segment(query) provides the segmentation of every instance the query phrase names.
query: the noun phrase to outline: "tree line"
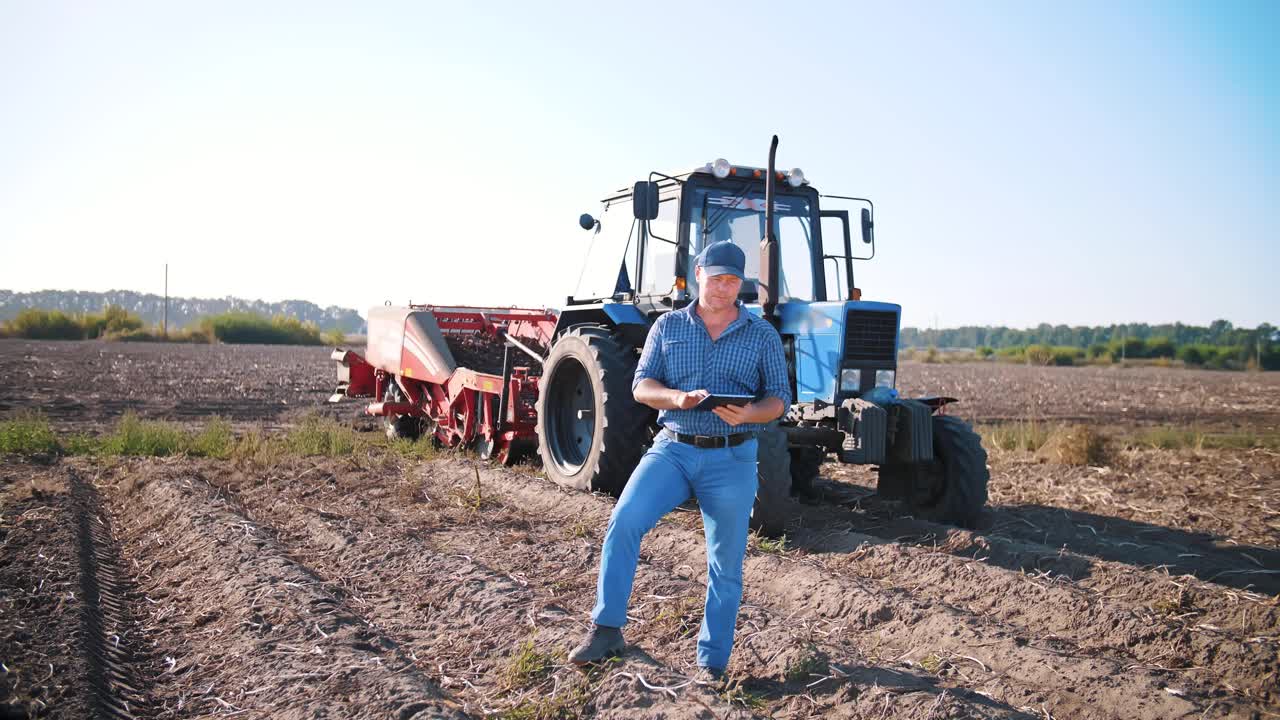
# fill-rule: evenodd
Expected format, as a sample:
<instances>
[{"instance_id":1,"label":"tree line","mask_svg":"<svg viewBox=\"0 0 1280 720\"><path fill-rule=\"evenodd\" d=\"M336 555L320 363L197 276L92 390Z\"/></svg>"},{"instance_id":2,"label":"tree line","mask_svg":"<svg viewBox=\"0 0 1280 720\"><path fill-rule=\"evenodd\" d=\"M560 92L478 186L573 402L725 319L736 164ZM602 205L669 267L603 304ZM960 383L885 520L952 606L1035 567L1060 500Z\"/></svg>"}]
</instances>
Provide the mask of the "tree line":
<instances>
[{"instance_id":1,"label":"tree line","mask_svg":"<svg viewBox=\"0 0 1280 720\"><path fill-rule=\"evenodd\" d=\"M1206 327L1179 323L1156 325L1137 323L1096 326L1041 325L1027 329L979 326L939 329L902 328L899 345L904 349L920 348L939 349L973 349L978 356L1046 364L1104 364L1126 360L1177 360L1187 365L1228 369L1257 368L1271 370L1280 369L1280 330L1266 322L1254 328L1238 328L1226 320L1216 320Z\"/></svg>"}]
</instances>

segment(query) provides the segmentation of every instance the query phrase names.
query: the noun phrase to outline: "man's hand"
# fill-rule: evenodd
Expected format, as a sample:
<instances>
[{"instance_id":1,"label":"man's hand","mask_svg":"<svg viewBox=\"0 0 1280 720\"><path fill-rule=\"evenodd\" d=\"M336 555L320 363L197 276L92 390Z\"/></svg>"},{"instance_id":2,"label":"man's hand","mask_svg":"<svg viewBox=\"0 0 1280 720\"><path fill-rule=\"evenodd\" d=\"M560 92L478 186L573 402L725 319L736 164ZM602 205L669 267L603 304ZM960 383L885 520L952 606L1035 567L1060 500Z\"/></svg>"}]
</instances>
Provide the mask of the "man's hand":
<instances>
[{"instance_id":1,"label":"man's hand","mask_svg":"<svg viewBox=\"0 0 1280 720\"><path fill-rule=\"evenodd\" d=\"M686 410L694 408L710 393L706 390L702 389L686 392L668 388L652 378L645 378L633 389L633 396L636 401L648 406L657 410Z\"/></svg>"},{"instance_id":2,"label":"man's hand","mask_svg":"<svg viewBox=\"0 0 1280 720\"><path fill-rule=\"evenodd\" d=\"M710 394L708 390L702 389L686 392L677 392L673 401L675 405L675 409L688 410L694 408L705 398Z\"/></svg>"},{"instance_id":3,"label":"man's hand","mask_svg":"<svg viewBox=\"0 0 1280 720\"><path fill-rule=\"evenodd\" d=\"M760 401L741 406L726 405L714 408L712 412L729 425L734 426L749 423L763 424L771 421L781 416L784 411L781 400L774 397L769 397Z\"/></svg>"}]
</instances>

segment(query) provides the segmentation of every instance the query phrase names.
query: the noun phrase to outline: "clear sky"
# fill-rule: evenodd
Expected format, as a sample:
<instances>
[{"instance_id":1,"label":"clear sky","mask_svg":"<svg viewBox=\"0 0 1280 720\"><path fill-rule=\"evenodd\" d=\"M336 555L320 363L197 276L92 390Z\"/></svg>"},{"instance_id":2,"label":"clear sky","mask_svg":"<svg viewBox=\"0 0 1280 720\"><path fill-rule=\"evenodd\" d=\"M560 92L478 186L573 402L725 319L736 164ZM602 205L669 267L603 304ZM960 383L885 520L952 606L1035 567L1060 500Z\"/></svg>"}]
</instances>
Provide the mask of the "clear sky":
<instances>
[{"instance_id":1,"label":"clear sky","mask_svg":"<svg viewBox=\"0 0 1280 720\"><path fill-rule=\"evenodd\" d=\"M0 288L160 291L166 261L173 295L307 300L364 309L383 302L559 305L573 289L590 237L575 222L608 191L660 170L687 169L718 157L763 166L771 133L780 135L779 165L800 167L822 192L868 196L877 202L878 257L855 268L866 299L900 302L908 325L1166 322L1205 324L1220 316L1245 327L1280 320L1280 3L787 3L83 2L0 0Z\"/></svg>"}]
</instances>

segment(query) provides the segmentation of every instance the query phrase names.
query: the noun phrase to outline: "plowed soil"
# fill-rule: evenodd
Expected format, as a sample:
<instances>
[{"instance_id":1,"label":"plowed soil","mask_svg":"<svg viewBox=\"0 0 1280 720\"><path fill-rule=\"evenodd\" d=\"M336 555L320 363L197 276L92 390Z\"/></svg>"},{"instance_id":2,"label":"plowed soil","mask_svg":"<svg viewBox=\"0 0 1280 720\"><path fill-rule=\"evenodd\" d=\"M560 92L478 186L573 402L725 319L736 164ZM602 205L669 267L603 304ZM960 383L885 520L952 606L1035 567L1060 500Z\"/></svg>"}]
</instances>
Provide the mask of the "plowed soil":
<instances>
[{"instance_id":1,"label":"plowed soil","mask_svg":"<svg viewBox=\"0 0 1280 720\"><path fill-rule=\"evenodd\" d=\"M588 628L601 538L613 500L562 491L529 466L504 470L459 453L412 461L390 455L286 459L274 464L189 459L5 461L0 474L0 717L479 718L483 717L1198 718L1280 717L1280 453L1255 450L1118 451L1101 467L1068 467L1018 452L992 452L991 506L977 532L917 520L874 494L874 474L865 468L825 464L817 486L823 502L802 506L782 547L754 540L744 568L746 587L729 689L716 691L689 682L706 575L700 517L691 507L671 513L645 541L626 634L631 647L619 661L585 673L565 663L565 653ZM0 364L7 377L28 377L3 389L4 412L42 406L59 426L93 430L128 408L148 417L193 420L217 414L242 424L280 426L319 406L332 390L326 349L172 347L0 341ZM1280 412L1280 381L1270 375L972 365L903 367L902 391L963 395L998 384L1005 393L965 403L963 414L984 419L1089 418L1096 406L1104 426L1131 421L1268 430ZM356 405L345 402L329 412L352 418Z\"/></svg>"}]
</instances>

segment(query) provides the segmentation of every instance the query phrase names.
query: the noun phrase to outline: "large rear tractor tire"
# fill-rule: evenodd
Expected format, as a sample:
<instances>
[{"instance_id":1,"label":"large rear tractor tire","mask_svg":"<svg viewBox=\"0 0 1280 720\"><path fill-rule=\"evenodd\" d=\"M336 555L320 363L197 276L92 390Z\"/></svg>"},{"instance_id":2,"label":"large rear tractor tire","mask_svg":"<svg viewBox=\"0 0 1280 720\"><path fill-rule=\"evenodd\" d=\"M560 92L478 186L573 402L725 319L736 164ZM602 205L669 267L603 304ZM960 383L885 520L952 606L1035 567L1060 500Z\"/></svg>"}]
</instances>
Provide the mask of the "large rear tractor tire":
<instances>
[{"instance_id":1,"label":"large rear tractor tire","mask_svg":"<svg viewBox=\"0 0 1280 720\"><path fill-rule=\"evenodd\" d=\"M769 537L777 537L785 533L787 525L798 513L798 506L791 496L791 460L786 433L774 423L757 435L758 451L758 462L757 466L758 486L749 526L752 530Z\"/></svg>"},{"instance_id":2,"label":"large rear tractor tire","mask_svg":"<svg viewBox=\"0 0 1280 720\"><path fill-rule=\"evenodd\" d=\"M539 451L547 476L558 484L572 489L620 494L645 449L646 428L654 411L634 401L631 391L637 360L634 350L614 337L603 326L587 325L570 329L555 343L544 365L537 404Z\"/></svg>"},{"instance_id":3,"label":"large rear tractor tire","mask_svg":"<svg viewBox=\"0 0 1280 720\"><path fill-rule=\"evenodd\" d=\"M967 423L956 417L934 415L932 421L934 460L919 466L907 465L886 465L881 467L881 473L905 473L903 478L894 480L905 492L905 502L917 515L932 521L948 523L971 529L976 528L988 496L989 472L986 465L987 455L978 436Z\"/></svg>"}]
</instances>

